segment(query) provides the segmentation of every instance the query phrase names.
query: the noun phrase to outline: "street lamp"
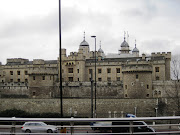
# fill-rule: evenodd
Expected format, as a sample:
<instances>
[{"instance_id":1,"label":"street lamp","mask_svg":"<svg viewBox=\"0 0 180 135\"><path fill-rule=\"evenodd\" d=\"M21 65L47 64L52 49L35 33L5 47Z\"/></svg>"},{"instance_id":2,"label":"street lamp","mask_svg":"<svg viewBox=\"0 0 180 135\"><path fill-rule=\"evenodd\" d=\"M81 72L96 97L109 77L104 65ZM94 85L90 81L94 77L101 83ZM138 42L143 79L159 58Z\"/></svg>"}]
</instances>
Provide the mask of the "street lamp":
<instances>
[{"instance_id":1,"label":"street lamp","mask_svg":"<svg viewBox=\"0 0 180 135\"><path fill-rule=\"evenodd\" d=\"M59 87L60 91L60 100L61 104L60 102L61 115L61 119L63 116L63 108L62 93L62 71L61 58L62 60L61 55L61 0L59 0L59 62L60 70L59 68L60 77L59 75L60 83Z\"/></svg>"},{"instance_id":2,"label":"street lamp","mask_svg":"<svg viewBox=\"0 0 180 135\"><path fill-rule=\"evenodd\" d=\"M96 117L96 36L90 36L95 39L95 56L94 54L95 58L94 57L95 60L95 113L94 111L95 115L95 119Z\"/></svg>"}]
</instances>

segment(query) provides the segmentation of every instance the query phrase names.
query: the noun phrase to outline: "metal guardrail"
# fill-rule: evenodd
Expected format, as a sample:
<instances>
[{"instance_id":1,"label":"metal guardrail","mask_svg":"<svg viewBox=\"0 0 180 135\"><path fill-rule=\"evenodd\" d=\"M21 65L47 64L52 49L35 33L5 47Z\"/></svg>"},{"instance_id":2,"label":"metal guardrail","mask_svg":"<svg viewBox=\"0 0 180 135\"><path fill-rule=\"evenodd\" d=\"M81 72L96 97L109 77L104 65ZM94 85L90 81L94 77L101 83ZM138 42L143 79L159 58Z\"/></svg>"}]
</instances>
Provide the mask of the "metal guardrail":
<instances>
[{"instance_id":1,"label":"metal guardrail","mask_svg":"<svg viewBox=\"0 0 180 135\"><path fill-rule=\"evenodd\" d=\"M59 131L58 133L27 133L30 134L50 134L57 135L55 134L62 135L99 135L101 134L106 135L104 134L111 135L115 134L113 135L119 134L117 135L124 134L157 134L180 134L180 128L179 130L180 122L180 116L174 116L170 117L147 117L127 118L14 118L16 117L10 118L0 117L0 135L11 134L15 135L16 134L28 134L22 132L21 129L23 123L29 121L34 121L38 122L40 121L48 123L52 123L56 125L58 127ZM157 132L135 132L134 129L137 128L141 129L143 127L149 127L153 128ZM129 125L125 125L101 124L104 123L113 123L116 122L129 122ZM145 125L132 125L134 124L132 123L138 121L144 121L149 124ZM128 132L114 132L114 129L121 129L129 128ZM99 125L90 125L95 122L98 123L102 123ZM98 128L98 130L93 130L94 128ZM64 134L63 132L64 129Z\"/></svg>"}]
</instances>

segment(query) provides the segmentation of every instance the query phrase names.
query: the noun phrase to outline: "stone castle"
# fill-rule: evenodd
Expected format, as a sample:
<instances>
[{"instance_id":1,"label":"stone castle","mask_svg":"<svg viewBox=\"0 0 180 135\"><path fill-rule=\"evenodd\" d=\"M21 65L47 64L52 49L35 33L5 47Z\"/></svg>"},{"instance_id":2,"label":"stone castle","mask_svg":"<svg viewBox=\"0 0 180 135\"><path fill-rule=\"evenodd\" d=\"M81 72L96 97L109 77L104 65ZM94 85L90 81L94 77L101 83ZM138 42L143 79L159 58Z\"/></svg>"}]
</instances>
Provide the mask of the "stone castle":
<instances>
[{"instance_id":1,"label":"stone castle","mask_svg":"<svg viewBox=\"0 0 180 135\"><path fill-rule=\"evenodd\" d=\"M110 54L106 55L101 47L96 51L90 51L90 47L84 36L83 41L80 43L78 52L72 52L67 57L66 49L61 49L62 64L61 62L62 71L63 98L70 99L89 99L91 95L91 82L92 80L97 82L97 99L117 99L121 100L132 99L146 99L153 100L159 98L166 98L170 95L166 92L175 90L174 84L171 80L170 73L171 52L153 53L148 56L144 54L140 55L135 42L135 48L131 51L128 43L124 36L124 40L121 44L117 54ZM59 76L60 70L59 60L49 60L35 59L31 61L21 58L14 58L12 59L7 59L7 63L4 65L0 64L0 94L1 98L12 98L41 99L56 99L60 97L59 92ZM96 65L96 71L94 70Z\"/></svg>"}]
</instances>

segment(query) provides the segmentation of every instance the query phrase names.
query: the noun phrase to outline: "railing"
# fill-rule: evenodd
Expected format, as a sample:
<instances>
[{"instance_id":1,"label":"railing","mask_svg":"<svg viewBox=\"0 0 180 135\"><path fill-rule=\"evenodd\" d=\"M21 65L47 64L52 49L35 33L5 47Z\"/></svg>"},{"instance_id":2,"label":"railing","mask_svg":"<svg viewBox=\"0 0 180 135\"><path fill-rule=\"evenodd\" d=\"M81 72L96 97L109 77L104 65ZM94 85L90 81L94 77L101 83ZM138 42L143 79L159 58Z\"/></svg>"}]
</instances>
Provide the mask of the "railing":
<instances>
[{"instance_id":1,"label":"railing","mask_svg":"<svg viewBox=\"0 0 180 135\"><path fill-rule=\"evenodd\" d=\"M18 134L46 134L73 135L97 135L104 134L102 135L108 134L106 135L127 134L164 134L180 134L179 124L180 118L180 116L175 116L171 117L152 117L120 118L14 118L16 117L11 118L7 118L1 117L0 120L0 135L9 134L13 135ZM57 126L58 128L58 133L25 133L21 131L21 128L23 124L28 121L35 122L39 122L39 121L47 123L50 123ZM145 125L147 124L132 124L138 122L145 122L149 124ZM121 124L125 122L130 124L125 125ZM145 130L141 130L143 129L147 129L147 128L152 130L151 131Z\"/></svg>"}]
</instances>

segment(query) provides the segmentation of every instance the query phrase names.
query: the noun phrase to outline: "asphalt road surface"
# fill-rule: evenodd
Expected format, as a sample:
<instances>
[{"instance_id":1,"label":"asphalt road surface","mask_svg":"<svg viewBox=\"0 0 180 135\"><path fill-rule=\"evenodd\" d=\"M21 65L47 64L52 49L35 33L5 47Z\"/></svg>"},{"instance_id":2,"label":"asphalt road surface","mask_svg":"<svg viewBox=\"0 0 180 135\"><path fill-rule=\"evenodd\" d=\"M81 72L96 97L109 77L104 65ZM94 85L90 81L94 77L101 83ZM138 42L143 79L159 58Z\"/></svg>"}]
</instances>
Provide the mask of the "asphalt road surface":
<instances>
[{"instance_id":1,"label":"asphalt road surface","mask_svg":"<svg viewBox=\"0 0 180 135\"><path fill-rule=\"evenodd\" d=\"M90 133L96 133L96 135L100 134L102 135L104 134L99 132L101 131L94 131L89 127L85 127L87 128L78 128L74 129L74 133L76 133L76 135L78 135L79 132L80 134L81 135L88 135L86 134L90 135L94 135ZM175 126L170 128L168 127L155 127L153 128L157 131L155 132L169 132L167 131L176 132L176 131L180 132L180 130L176 127ZM0 128L0 135L6 134L6 135L10 134L8 135L12 134L11 131L11 129L9 128ZM15 131L18 135L19 132L19 135L21 134L22 135L23 133L21 130L21 128L16 128ZM65 135L67 133L70 134L71 132L70 133L70 128L67 128L66 133L64 133L62 134ZM161 133L161 135L169 135L169 133ZM171 135L177 135L177 134L179 135L180 133L171 133ZM57 133L60 133L60 129L59 132ZM107 132L106 135L108 134ZM111 134L110 132L109 134ZM35 135L34 133L33 135Z\"/></svg>"}]
</instances>

